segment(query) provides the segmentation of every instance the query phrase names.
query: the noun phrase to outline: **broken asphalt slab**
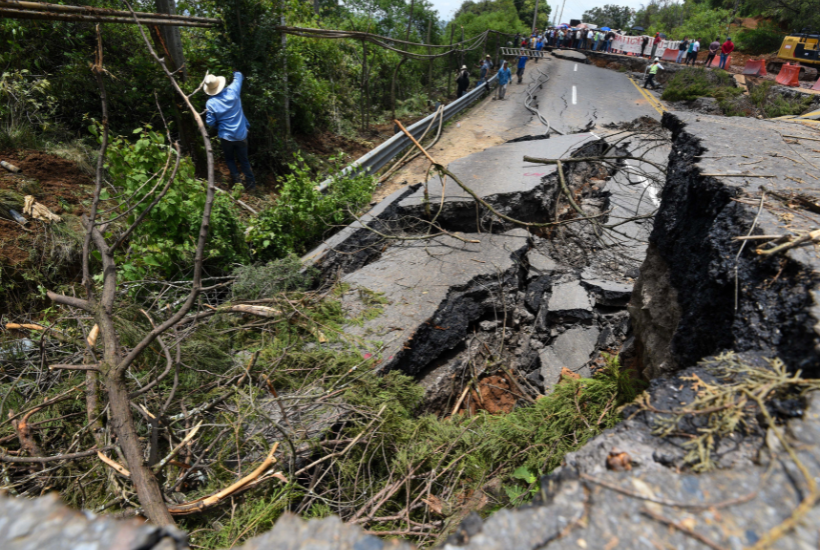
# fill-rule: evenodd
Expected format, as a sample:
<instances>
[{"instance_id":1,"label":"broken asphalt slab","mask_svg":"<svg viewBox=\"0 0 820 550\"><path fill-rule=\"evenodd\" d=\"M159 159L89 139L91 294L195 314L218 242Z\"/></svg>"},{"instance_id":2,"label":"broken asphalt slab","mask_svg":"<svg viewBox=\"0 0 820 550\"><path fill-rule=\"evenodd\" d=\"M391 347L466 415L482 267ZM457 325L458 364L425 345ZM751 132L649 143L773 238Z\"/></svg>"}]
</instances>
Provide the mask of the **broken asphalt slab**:
<instances>
[{"instance_id":1,"label":"broken asphalt slab","mask_svg":"<svg viewBox=\"0 0 820 550\"><path fill-rule=\"evenodd\" d=\"M555 49L550 53L555 57L561 59L583 63L589 63L588 57L582 53L577 51L565 49Z\"/></svg>"},{"instance_id":2,"label":"broken asphalt slab","mask_svg":"<svg viewBox=\"0 0 820 550\"><path fill-rule=\"evenodd\" d=\"M556 166L524 162L523 156L554 159L569 157L588 144L597 142L599 138L589 133L582 133L537 140L502 144L468 156L451 163L448 169L476 194L503 214L524 221L544 221L546 212L551 212L550 205L554 199L554 191L546 188L544 184L545 179L556 174ZM428 183L427 198L423 186L399 202L399 214L418 217L423 217L427 204L434 214L443 205L440 221L446 229L461 230L475 230L477 224L475 199L448 176L443 185L440 177L432 177Z\"/></svg>"},{"instance_id":3,"label":"broken asphalt slab","mask_svg":"<svg viewBox=\"0 0 820 550\"><path fill-rule=\"evenodd\" d=\"M650 238L650 246L630 309L636 333L643 334L644 351L642 359L646 375L652 377L675 370L724 349L765 351L778 356L793 370L801 369L807 377L820 375L820 303L820 255L815 244L799 246L780 254L768 255L756 253L767 249L766 239L741 242L737 238L752 235L800 235L820 227L820 214L810 204L819 201L817 179L820 162L815 141L817 134L795 123L734 117L730 118L676 112L664 114L663 125L673 131L673 143L662 200ZM673 327L655 317L654 310L680 312ZM808 197L808 207L789 200L798 194ZM663 334L655 328L664 326Z\"/></svg>"},{"instance_id":4,"label":"broken asphalt slab","mask_svg":"<svg viewBox=\"0 0 820 550\"><path fill-rule=\"evenodd\" d=\"M382 342L378 351L382 361L379 368L387 370L397 368L410 375L417 375L433 360L460 343L467 334L468 326L484 313L484 301L490 293L508 286L517 286L521 262L529 244L529 233L521 228L501 234L464 234L463 239L479 241L472 243L445 236L422 240L399 241L387 249L378 260L344 277L341 281L352 288L342 296L343 305L352 317L367 308L358 289L379 293L388 301L382 314L359 325L353 324L344 329L347 334L370 341Z\"/></svg>"}]
</instances>

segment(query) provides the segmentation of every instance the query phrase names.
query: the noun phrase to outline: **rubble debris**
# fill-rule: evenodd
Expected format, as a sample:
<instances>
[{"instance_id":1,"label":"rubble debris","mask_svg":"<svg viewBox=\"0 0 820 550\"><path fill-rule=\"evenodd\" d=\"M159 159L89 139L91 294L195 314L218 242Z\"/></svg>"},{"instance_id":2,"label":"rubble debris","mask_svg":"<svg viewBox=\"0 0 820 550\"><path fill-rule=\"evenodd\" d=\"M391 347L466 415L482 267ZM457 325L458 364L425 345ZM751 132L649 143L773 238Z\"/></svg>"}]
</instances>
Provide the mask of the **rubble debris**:
<instances>
[{"instance_id":1,"label":"rubble debris","mask_svg":"<svg viewBox=\"0 0 820 550\"><path fill-rule=\"evenodd\" d=\"M539 352L539 358L541 366L541 374L544 380L545 393L549 393L551 388L560 381L562 370L566 368L584 378L589 378L592 374L587 364L596 348L600 331L597 327L576 327L568 330L557 337L553 343Z\"/></svg>"}]
</instances>

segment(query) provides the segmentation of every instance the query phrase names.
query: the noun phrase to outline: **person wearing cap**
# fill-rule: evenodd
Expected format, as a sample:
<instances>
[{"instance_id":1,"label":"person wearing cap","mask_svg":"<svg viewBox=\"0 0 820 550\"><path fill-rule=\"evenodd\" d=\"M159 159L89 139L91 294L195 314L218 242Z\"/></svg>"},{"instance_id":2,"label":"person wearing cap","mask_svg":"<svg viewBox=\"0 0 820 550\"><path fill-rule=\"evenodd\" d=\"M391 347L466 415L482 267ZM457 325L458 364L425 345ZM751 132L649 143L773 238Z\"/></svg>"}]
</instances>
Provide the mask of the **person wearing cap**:
<instances>
[{"instance_id":1,"label":"person wearing cap","mask_svg":"<svg viewBox=\"0 0 820 550\"><path fill-rule=\"evenodd\" d=\"M727 36L726 41L722 44L720 53L720 57L719 68L724 69L728 58L734 49L735 47L730 37Z\"/></svg>"},{"instance_id":2,"label":"person wearing cap","mask_svg":"<svg viewBox=\"0 0 820 550\"><path fill-rule=\"evenodd\" d=\"M651 84L653 90L657 87L654 81L654 79L659 69L663 71L663 67L660 65L659 58L655 57L654 61L653 61L648 70L648 76L643 88L646 88Z\"/></svg>"},{"instance_id":3,"label":"person wearing cap","mask_svg":"<svg viewBox=\"0 0 820 550\"><path fill-rule=\"evenodd\" d=\"M469 73L466 65L462 65L459 75L456 80L457 86L457 98L461 98L469 87Z\"/></svg>"},{"instance_id":4,"label":"person wearing cap","mask_svg":"<svg viewBox=\"0 0 820 550\"><path fill-rule=\"evenodd\" d=\"M526 63L528 59L526 52L526 50L522 49L521 54L518 59L517 66L517 70L516 74L518 79L518 83L521 84L523 80L523 76Z\"/></svg>"},{"instance_id":5,"label":"person wearing cap","mask_svg":"<svg viewBox=\"0 0 820 550\"><path fill-rule=\"evenodd\" d=\"M230 173L233 185L240 181L240 174L236 163L237 159L245 178L244 186L247 192L254 192L256 188L255 178L248 159L248 133L250 125L244 114L240 97L242 84L244 79L243 74L237 71L233 73L233 82L226 88L226 77L207 74L204 80L203 87L206 94L212 97L206 101L206 123L212 127L216 127L221 143L224 157Z\"/></svg>"},{"instance_id":6,"label":"person wearing cap","mask_svg":"<svg viewBox=\"0 0 820 550\"><path fill-rule=\"evenodd\" d=\"M507 88L511 80L511 72L509 68L506 60L502 62L502 64L497 74L498 76L498 96L497 96L499 100L504 100Z\"/></svg>"}]
</instances>

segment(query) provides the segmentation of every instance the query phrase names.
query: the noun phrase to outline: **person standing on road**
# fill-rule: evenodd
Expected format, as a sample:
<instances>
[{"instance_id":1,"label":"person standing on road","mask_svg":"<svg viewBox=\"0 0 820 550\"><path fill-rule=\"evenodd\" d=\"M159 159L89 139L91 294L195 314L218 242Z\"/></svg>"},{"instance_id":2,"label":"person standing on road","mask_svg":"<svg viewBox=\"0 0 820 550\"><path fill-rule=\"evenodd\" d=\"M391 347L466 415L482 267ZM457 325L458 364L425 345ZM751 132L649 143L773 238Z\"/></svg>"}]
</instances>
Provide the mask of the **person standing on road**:
<instances>
[{"instance_id":1,"label":"person standing on road","mask_svg":"<svg viewBox=\"0 0 820 550\"><path fill-rule=\"evenodd\" d=\"M688 37L685 37L679 44L678 48L678 52L676 60L676 64L680 64L686 55L688 50L689 42Z\"/></svg>"},{"instance_id":2,"label":"person standing on road","mask_svg":"<svg viewBox=\"0 0 820 550\"><path fill-rule=\"evenodd\" d=\"M244 78L241 72L233 71L233 82L226 87L226 77L207 74L204 80L204 92L211 97L206 103L206 123L212 127L216 127L221 143L224 157L229 170L233 186L240 181L240 174L236 163L237 159L245 178L244 185L246 192L253 193L256 189L256 182L248 158L248 143L249 123L244 114L241 101L241 89Z\"/></svg>"},{"instance_id":3,"label":"person standing on road","mask_svg":"<svg viewBox=\"0 0 820 550\"><path fill-rule=\"evenodd\" d=\"M482 85L485 81L488 73L490 69L490 65L489 60L485 59L480 65L480 78L476 85L477 88Z\"/></svg>"},{"instance_id":4,"label":"person standing on road","mask_svg":"<svg viewBox=\"0 0 820 550\"><path fill-rule=\"evenodd\" d=\"M695 37L688 46L687 51L685 62L684 64L688 66L690 62L693 62L697 55L696 45L699 45L698 41Z\"/></svg>"},{"instance_id":5,"label":"person standing on road","mask_svg":"<svg viewBox=\"0 0 820 550\"><path fill-rule=\"evenodd\" d=\"M459 74L456 80L457 86L457 98L461 98L469 87L469 73L466 65L463 65Z\"/></svg>"},{"instance_id":6,"label":"person standing on road","mask_svg":"<svg viewBox=\"0 0 820 550\"><path fill-rule=\"evenodd\" d=\"M646 48L648 44L649 40L649 36L643 36L641 46L641 55L642 57L647 55L646 52Z\"/></svg>"},{"instance_id":7,"label":"person standing on road","mask_svg":"<svg viewBox=\"0 0 820 550\"><path fill-rule=\"evenodd\" d=\"M660 33L656 33L655 37L653 41L653 46L651 51L650 58L655 58L659 46L662 40L660 36Z\"/></svg>"},{"instance_id":8,"label":"person standing on road","mask_svg":"<svg viewBox=\"0 0 820 550\"><path fill-rule=\"evenodd\" d=\"M511 80L511 72L509 68L506 60L502 62L502 65L497 74L498 78L498 94L497 96L499 100L504 100L505 98L507 88Z\"/></svg>"},{"instance_id":9,"label":"person standing on road","mask_svg":"<svg viewBox=\"0 0 820 550\"><path fill-rule=\"evenodd\" d=\"M606 43L606 47L605 51L608 53L612 53L612 43L616 34L612 31L608 31L605 38Z\"/></svg>"},{"instance_id":10,"label":"person standing on road","mask_svg":"<svg viewBox=\"0 0 820 550\"><path fill-rule=\"evenodd\" d=\"M653 62L650 66L648 70L648 75L645 83L643 88L647 88L651 84L653 90L657 87L656 82L655 84L654 79L659 69L663 71L663 67L660 65L658 57L656 57Z\"/></svg>"},{"instance_id":11,"label":"person standing on road","mask_svg":"<svg viewBox=\"0 0 820 550\"><path fill-rule=\"evenodd\" d=\"M521 84L523 80L523 76L526 63L528 59L527 54L526 56L526 51L522 49L521 55L518 59L517 66L517 71L516 73L518 81L518 84Z\"/></svg>"},{"instance_id":12,"label":"person standing on road","mask_svg":"<svg viewBox=\"0 0 820 550\"><path fill-rule=\"evenodd\" d=\"M730 37L727 36L726 42L723 43L721 47L719 68L724 69L728 58L734 49L734 45Z\"/></svg>"},{"instance_id":13,"label":"person standing on road","mask_svg":"<svg viewBox=\"0 0 820 550\"><path fill-rule=\"evenodd\" d=\"M536 43L536 45L535 49L539 52L543 50L543 45L544 47L543 40L539 38ZM535 63L538 63L539 58L537 55L535 58Z\"/></svg>"},{"instance_id":14,"label":"person standing on road","mask_svg":"<svg viewBox=\"0 0 820 550\"><path fill-rule=\"evenodd\" d=\"M719 38L715 38L713 42L709 44L708 49L708 55L705 62L705 67L709 67L712 64L715 57L721 46L720 41L719 43Z\"/></svg>"}]
</instances>

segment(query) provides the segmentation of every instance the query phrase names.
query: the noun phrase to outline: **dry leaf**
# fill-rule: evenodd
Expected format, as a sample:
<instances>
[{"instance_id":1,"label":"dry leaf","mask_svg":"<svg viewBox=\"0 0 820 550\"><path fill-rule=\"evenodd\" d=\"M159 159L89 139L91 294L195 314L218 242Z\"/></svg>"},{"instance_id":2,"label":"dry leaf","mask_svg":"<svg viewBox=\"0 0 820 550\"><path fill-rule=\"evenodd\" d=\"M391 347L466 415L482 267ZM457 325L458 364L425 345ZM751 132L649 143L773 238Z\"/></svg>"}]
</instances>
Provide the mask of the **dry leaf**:
<instances>
[{"instance_id":1,"label":"dry leaf","mask_svg":"<svg viewBox=\"0 0 820 550\"><path fill-rule=\"evenodd\" d=\"M559 384L567 380L575 380L580 379L580 375L563 366L559 378Z\"/></svg>"},{"instance_id":2,"label":"dry leaf","mask_svg":"<svg viewBox=\"0 0 820 550\"><path fill-rule=\"evenodd\" d=\"M427 499L421 499L429 508L432 511L440 515L443 515L443 511L442 508L443 504L440 498L436 496L431 494Z\"/></svg>"},{"instance_id":3,"label":"dry leaf","mask_svg":"<svg viewBox=\"0 0 820 550\"><path fill-rule=\"evenodd\" d=\"M616 471L630 471L632 468L631 463L631 459L628 453L613 448L606 460L607 468Z\"/></svg>"}]
</instances>

